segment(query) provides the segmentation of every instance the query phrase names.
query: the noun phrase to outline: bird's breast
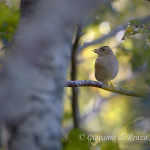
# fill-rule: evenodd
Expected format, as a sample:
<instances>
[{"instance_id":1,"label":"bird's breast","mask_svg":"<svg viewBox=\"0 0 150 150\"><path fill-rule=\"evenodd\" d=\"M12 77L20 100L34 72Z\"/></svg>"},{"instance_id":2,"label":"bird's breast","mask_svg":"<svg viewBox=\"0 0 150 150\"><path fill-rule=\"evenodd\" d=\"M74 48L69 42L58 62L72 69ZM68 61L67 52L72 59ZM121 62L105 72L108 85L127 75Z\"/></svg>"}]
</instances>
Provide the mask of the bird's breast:
<instances>
[{"instance_id":1,"label":"bird's breast","mask_svg":"<svg viewBox=\"0 0 150 150\"><path fill-rule=\"evenodd\" d=\"M95 76L97 80L102 81L106 81L106 82L115 78L118 72L118 70L119 64L117 59L114 54L113 56L111 55L107 55L109 56L102 57L98 57L95 62Z\"/></svg>"}]
</instances>

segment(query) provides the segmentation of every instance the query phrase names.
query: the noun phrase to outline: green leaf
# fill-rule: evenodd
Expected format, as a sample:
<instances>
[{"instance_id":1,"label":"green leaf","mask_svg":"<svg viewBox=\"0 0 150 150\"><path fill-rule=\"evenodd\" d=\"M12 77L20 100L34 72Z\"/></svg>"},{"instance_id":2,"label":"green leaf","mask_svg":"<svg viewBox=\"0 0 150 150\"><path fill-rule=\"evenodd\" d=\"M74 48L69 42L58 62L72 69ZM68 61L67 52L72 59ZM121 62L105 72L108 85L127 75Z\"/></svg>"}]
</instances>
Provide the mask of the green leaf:
<instances>
[{"instance_id":1,"label":"green leaf","mask_svg":"<svg viewBox=\"0 0 150 150\"><path fill-rule=\"evenodd\" d=\"M149 38L148 37L150 34L150 27L148 26L143 25L139 20L134 20L136 19L129 21L129 23L126 29L126 33L125 31L123 38L121 39L124 40L129 37L133 37L134 36L135 38L138 33L142 39L144 36L145 38Z\"/></svg>"},{"instance_id":2,"label":"green leaf","mask_svg":"<svg viewBox=\"0 0 150 150\"><path fill-rule=\"evenodd\" d=\"M110 141L111 142L104 142L100 144L100 146L101 150L120 150L118 142L114 142Z\"/></svg>"},{"instance_id":3,"label":"green leaf","mask_svg":"<svg viewBox=\"0 0 150 150\"><path fill-rule=\"evenodd\" d=\"M0 38L2 38L8 41L10 41L12 38L14 34L20 19L20 15L19 11L17 11L13 9L11 9L5 5L5 4L1 2L0 5Z\"/></svg>"},{"instance_id":4,"label":"green leaf","mask_svg":"<svg viewBox=\"0 0 150 150\"><path fill-rule=\"evenodd\" d=\"M142 27L143 25L139 20L135 19L129 21L129 25L132 26Z\"/></svg>"},{"instance_id":5,"label":"green leaf","mask_svg":"<svg viewBox=\"0 0 150 150\"><path fill-rule=\"evenodd\" d=\"M88 137L87 133L84 132L84 131L77 129L73 129L69 134L67 141L66 140L63 144L63 150L85 150L83 149L87 150L91 150L91 144L89 140L86 138Z\"/></svg>"}]
</instances>

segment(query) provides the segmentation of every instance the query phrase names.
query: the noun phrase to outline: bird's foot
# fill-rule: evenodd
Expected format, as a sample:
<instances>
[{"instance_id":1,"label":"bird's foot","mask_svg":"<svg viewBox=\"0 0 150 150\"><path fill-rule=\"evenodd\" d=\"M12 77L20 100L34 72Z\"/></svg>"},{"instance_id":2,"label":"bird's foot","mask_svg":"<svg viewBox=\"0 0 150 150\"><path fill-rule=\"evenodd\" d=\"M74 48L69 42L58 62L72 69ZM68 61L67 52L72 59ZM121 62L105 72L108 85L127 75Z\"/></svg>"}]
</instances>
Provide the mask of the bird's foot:
<instances>
[{"instance_id":1,"label":"bird's foot","mask_svg":"<svg viewBox=\"0 0 150 150\"><path fill-rule=\"evenodd\" d=\"M107 82L111 84L109 85L113 88L114 88L113 83L112 85L111 81L109 81Z\"/></svg>"},{"instance_id":2,"label":"bird's foot","mask_svg":"<svg viewBox=\"0 0 150 150\"><path fill-rule=\"evenodd\" d=\"M114 88L113 83L112 85L111 81L105 82L107 81L103 81L103 84L109 85L113 88Z\"/></svg>"}]
</instances>

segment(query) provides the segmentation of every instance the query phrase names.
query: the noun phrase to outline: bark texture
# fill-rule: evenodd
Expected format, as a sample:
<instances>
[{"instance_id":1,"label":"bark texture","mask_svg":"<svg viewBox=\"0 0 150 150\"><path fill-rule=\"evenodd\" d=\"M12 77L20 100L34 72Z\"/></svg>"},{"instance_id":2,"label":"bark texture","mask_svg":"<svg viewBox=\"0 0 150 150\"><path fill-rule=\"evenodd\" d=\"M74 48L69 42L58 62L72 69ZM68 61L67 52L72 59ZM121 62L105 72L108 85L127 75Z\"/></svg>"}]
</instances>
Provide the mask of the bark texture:
<instances>
[{"instance_id":1,"label":"bark texture","mask_svg":"<svg viewBox=\"0 0 150 150\"><path fill-rule=\"evenodd\" d=\"M97 5L100 2L96 0L32 0L22 0L21 5L21 14L22 18L18 29L17 36L18 38L17 43L5 59L3 65L0 75L0 121L2 128L2 136L5 149L12 150L61 150L61 131L62 105L63 90L66 77L67 68L70 60L71 52L70 48L71 44L72 28L88 13L90 9Z\"/></svg>"}]
</instances>

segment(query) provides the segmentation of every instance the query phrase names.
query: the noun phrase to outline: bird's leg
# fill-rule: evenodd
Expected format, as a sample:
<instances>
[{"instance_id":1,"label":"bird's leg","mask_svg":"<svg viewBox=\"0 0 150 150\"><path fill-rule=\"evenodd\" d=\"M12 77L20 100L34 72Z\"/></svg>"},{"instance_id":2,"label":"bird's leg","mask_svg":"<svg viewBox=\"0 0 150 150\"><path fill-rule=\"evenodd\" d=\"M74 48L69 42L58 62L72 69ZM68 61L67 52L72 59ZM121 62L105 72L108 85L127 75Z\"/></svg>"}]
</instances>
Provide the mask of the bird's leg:
<instances>
[{"instance_id":1,"label":"bird's leg","mask_svg":"<svg viewBox=\"0 0 150 150\"><path fill-rule=\"evenodd\" d=\"M114 88L113 83L112 85L111 81L105 82L107 81L103 81L104 84L109 85L113 88Z\"/></svg>"},{"instance_id":2,"label":"bird's leg","mask_svg":"<svg viewBox=\"0 0 150 150\"><path fill-rule=\"evenodd\" d=\"M108 84L109 82L112 87L113 88L114 88L113 83L112 85L111 81L108 81Z\"/></svg>"}]
</instances>

